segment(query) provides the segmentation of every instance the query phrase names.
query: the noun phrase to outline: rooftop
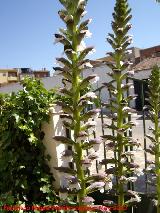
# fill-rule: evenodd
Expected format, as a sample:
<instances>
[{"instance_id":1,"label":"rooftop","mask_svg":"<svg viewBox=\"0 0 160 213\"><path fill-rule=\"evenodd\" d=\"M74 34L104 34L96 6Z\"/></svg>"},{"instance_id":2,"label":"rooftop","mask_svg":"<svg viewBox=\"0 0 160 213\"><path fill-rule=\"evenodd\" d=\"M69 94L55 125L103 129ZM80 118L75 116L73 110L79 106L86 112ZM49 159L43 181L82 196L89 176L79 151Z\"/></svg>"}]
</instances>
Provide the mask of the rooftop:
<instances>
[{"instance_id":1,"label":"rooftop","mask_svg":"<svg viewBox=\"0 0 160 213\"><path fill-rule=\"evenodd\" d=\"M32 72L37 73L48 73L50 71L46 70L35 70Z\"/></svg>"},{"instance_id":2,"label":"rooftop","mask_svg":"<svg viewBox=\"0 0 160 213\"><path fill-rule=\"evenodd\" d=\"M91 60L91 63L93 66L94 67L100 66L106 63L106 62L110 62L113 61L112 57L108 56L106 57L100 58L95 60Z\"/></svg>"},{"instance_id":3,"label":"rooftop","mask_svg":"<svg viewBox=\"0 0 160 213\"><path fill-rule=\"evenodd\" d=\"M148 58L143 60L143 61L140 62L132 68L133 70L138 71L144 70L148 70L153 68L153 66L157 64L159 67L160 65L160 57L151 57L153 58Z\"/></svg>"},{"instance_id":4,"label":"rooftop","mask_svg":"<svg viewBox=\"0 0 160 213\"><path fill-rule=\"evenodd\" d=\"M18 70L14 68L7 68L9 69L6 68L2 69L4 68L0 68L0 72L18 72Z\"/></svg>"}]
</instances>

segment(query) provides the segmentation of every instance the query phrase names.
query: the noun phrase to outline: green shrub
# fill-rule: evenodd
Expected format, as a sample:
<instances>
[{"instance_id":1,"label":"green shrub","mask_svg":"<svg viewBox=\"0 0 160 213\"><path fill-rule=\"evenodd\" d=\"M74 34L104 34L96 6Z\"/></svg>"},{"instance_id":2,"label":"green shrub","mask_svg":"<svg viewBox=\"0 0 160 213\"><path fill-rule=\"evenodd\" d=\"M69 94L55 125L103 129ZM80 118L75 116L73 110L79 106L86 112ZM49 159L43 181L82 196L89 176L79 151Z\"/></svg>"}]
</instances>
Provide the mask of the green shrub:
<instances>
[{"instance_id":1,"label":"green shrub","mask_svg":"<svg viewBox=\"0 0 160 213\"><path fill-rule=\"evenodd\" d=\"M23 89L16 94L6 95L1 94L0 99L1 106L0 111L0 180L0 195L3 196L9 192L12 197L13 195L14 204L23 203L30 206L34 204L45 205L52 203L53 204L56 200L56 196L53 189L52 183L54 179L46 162L51 157L44 154L45 148L42 142L44 137L44 133L41 129L42 122L47 122L49 119L49 105L54 102L54 92L48 92L43 86L39 80L35 80L27 77L22 82ZM3 203L5 205L5 198Z\"/></svg>"}]
</instances>

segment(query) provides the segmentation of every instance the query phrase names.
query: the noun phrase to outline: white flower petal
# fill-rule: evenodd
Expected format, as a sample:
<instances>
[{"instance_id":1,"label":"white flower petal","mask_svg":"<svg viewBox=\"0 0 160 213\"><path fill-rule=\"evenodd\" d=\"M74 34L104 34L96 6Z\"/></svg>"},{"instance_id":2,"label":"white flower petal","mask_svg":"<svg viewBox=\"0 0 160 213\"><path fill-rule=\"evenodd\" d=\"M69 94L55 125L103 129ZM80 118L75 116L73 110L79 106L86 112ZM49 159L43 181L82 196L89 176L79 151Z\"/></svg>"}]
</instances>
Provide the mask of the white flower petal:
<instances>
[{"instance_id":1,"label":"white flower petal","mask_svg":"<svg viewBox=\"0 0 160 213\"><path fill-rule=\"evenodd\" d=\"M87 93L80 98L82 99L89 98L96 99L97 97L95 93L93 92L89 92Z\"/></svg>"},{"instance_id":2,"label":"white flower petal","mask_svg":"<svg viewBox=\"0 0 160 213\"><path fill-rule=\"evenodd\" d=\"M60 42L60 41L64 39L62 38L55 38L54 44L56 44Z\"/></svg>"},{"instance_id":3,"label":"white flower petal","mask_svg":"<svg viewBox=\"0 0 160 213\"><path fill-rule=\"evenodd\" d=\"M124 62L122 61L120 61L120 65L123 66Z\"/></svg>"},{"instance_id":4,"label":"white flower petal","mask_svg":"<svg viewBox=\"0 0 160 213\"><path fill-rule=\"evenodd\" d=\"M89 81L92 85L93 84L97 83L98 80L99 82L99 76L96 76Z\"/></svg>"},{"instance_id":5,"label":"white flower petal","mask_svg":"<svg viewBox=\"0 0 160 213\"><path fill-rule=\"evenodd\" d=\"M94 49L91 49L93 50L89 52L89 55L91 55L95 53L96 51L95 47ZM93 66L92 65L92 67L93 67Z\"/></svg>"},{"instance_id":6,"label":"white flower petal","mask_svg":"<svg viewBox=\"0 0 160 213\"><path fill-rule=\"evenodd\" d=\"M67 17L66 15L64 19L66 22L71 19L72 20L73 20L73 16L71 15L67 15Z\"/></svg>"},{"instance_id":7,"label":"white flower petal","mask_svg":"<svg viewBox=\"0 0 160 213\"><path fill-rule=\"evenodd\" d=\"M86 47L86 45L84 41L83 40L80 44L79 46L78 44L77 50L78 52L82 52Z\"/></svg>"},{"instance_id":8,"label":"white flower petal","mask_svg":"<svg viewBox=\"0 0 160 213\"><path fill-rule=\"evenodd\" d=\"M78 8L79 6L84 4L85 6L85 0L79 0L78 4Z\"/></svg>"},{"instance_id":9,"label":"white flower petal","mask_svg":"<svg viewBox=\"0 0 160 213\"><path fill-rule=\"evenodd\" d=\"M85 65L86 67L91 68L93 67L93 64L92 66L90 62L86 62Z\"/></svg>"},{"instance_id":10,"label":"white flower petal","mask_svg":"<svg viewBox=\"0 0 160 213\"><path fill-rule=\"evenodd\" d=\"M65 65L61 62L59 61L57 59L55 64L57 64L63 68L64 66Z\"/></svg>"},{"instance_id":11,"label":"white flower petal","mask_svg":"<svg viewBox=\"0 0 160 213\"><path fill-rule=\"evenodd\" d=\"M143 170L144 169L139 168L135 168L134 171L134 173L138 176L144 175Z\"/></svg>"},{"instance_id":12,"label":"white flower petal","mask_svg":"<svg viewBox=\"0 0 160 213\"><path fill-rule=\"evenodd\" d=\"M104 188L101 188L100 191L100 193L104 193Z\"/></svg>"},{"instance_id":13,"label":"white flower petal","mask_svg":"<svg viewBox=\"0 0 160 213\"><path fill-rule=\"evenodd\" d=\"M132 54L132 50L126 50L126 54Z\"/></svg>"},{"instance_id":14,"label":"white flower petal","mask_svg":"<svg viewBox=\"0 0 160 213\"><path fill-rule=\"evenodd\" d=\"M137 179L137 177L130 177L129 176L128 181L135 182Z\"/></svg>"},{"instance_id":15,"label":"white flower petal","mask_svg":"<svg viewBox=\"0 0 160 213\"><path fill-rule=\"evenodd\" d=\"M113 185L111 181L105 184L105 190L109 190L112 189Z\"/></svg>"},{"instance_id":16,"label":"white flower petal","mask_svg":"<svg viewBox=\"0 0 160 213\"><path fill-rule=\"evenodd\" d=\"M73 157L71 156L61 156L61 158L64 162L68 162L68 163L72 161L73 159Z\"/></svg>"},{"instance_id":17,"label":"white flower petal","mask_svg":"<svg viewBox=\"0 0 160 213\"><path fill-rule=\"evenodd\" d=\"M80 32L85 33L85 37L87 38L91 38L92 34L89 30L83 30Z\"/></svg>"},{"instance_id":18,"label":"white flower petal","mask_svg":"<svg viewBox=\"0 0 160 213\"><path fill-rule=\"evenodd\" d=\"M87 13L87 11L84 11L81 15L81 17L84 17Z\"/></svg>"},{"instance_id":19,"label":"white flower petal","mask_svg":"<svg viewBox=\"0 0 160 213\"><path fill-rule=\"evenodd\" d=\"M100 148L100 144L93 144L93 148L95 152L98 152Z\"/></svg>"},{"instance_id":20,"label":"white flower petal","mask_svg":"<svg viewBox=\"0 0 160 213\"><path fill-rule=\"evenodd\" d=\"M129 70L131 71L127 71L127 74L131 76L135 75L134 74L134 70Z\"/></svg>"}]
</instances>

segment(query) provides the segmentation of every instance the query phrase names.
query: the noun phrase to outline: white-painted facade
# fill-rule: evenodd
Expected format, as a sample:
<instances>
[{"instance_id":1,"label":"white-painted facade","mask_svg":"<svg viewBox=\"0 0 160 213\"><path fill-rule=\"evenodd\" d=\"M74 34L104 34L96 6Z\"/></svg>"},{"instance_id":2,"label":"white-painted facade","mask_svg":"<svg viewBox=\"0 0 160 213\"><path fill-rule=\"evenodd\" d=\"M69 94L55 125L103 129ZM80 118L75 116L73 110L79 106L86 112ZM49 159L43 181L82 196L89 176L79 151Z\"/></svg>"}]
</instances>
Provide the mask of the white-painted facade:
<instances>
[{"instance_id":1,"label":"white-painted facade","mask_svg":"<svg viewBox=\"0 0 160 213\"><path fill-rule=\"evenodd\" d=\"M138 72L135 72L134 78L141 80L144 79L148 79L151 73L151 69L147 69L149 70L142 70Z\"/></svg>"},{"instance_id":2,"label":"white-painted facade","mask_svg":"<svg viewBox=\"0 0 160 213\"><path fill-rule=\"evenodd\" d=\"M107 65L103 64L102 64L100 65L99 65L89 69L85 69L83 72L83 77L86 77L92 74L97 74L99 77L100 78L98 82L92 86L93 90L95 90L103 86L103 83L109 83L111 80L111 78L107 73L111 72L111 70ZM47 77L42 79L42 83L43 83L45 88L49 90L49 89L61 87L63 86L62 81L62 77L59 75L53 75L53 77ZM14 83L1 87L0 88L0 93L7 93L16 92L22 89L22 86L18 83ZM144 79L148 79L151 73L151 70L142 70L138 72L135 72L134 78L137 79L141 80ZM107 102L109 95L107 88L103 88L100 93L98 92L97 91L97 96L101 95L100 96L102 102ZM132 107L135 107L135 101L133 101L130 103ZM134 89L130 89L130 94L134 94ZM130 82L132 82L131 79Z\"/></svg>"},{"instance_id":3,"label":"white-painted facade","mask_svg":"<svg viewBox=\"0 0 160 213\"><path fill-rule=\"evenodd\" d=\"M111 70L108 66L103 64L103 65L95 67L91 68L93 69L88 69L84 70L83 75L83 77L86 77L93 74L97 74L99 77L99 81L95 84L93 86L93 90L95 90L103 86L103 83L109 83L111 80L111 78L107 73L111 72ZM103 89L102 89L100 93L100 97L102 101L102 102L106 102L109 96L108 90L105 88ZM96 94L99 95L98 91Z\"/></svg>"},{"instance_id":4,"label":"white-painted facade","mask_svg":"<svg viewBox=\"0 0 160 213\"><path fill-rule=\"evenodd\" d=\"M59 75L55 75L52 77L48 77L40 79L44 85L45 88L49 90L50 89L57 87L62 87L62 77ZM14 83L6 85L2 87L0 87L0 93L8 93L17 92L22 89L22 87L19 82L18 83Z\"/></svg>"},{"instance_id":5,"label":"white-painted facade","mask_svg":"<svg viewBox=\"0 0 160 213\"><path fill-rule=\"evenodd\" d=\"M64 177L60 176L58 171L53 168L62 166L63 162L61 158L62 154L63 151L66 150L66 145L59 143L52 138L55 136L66 136L66 130L64 126L63 125L62 121L59 116L59 107L55 106L54 107L50 108L50 118L49 123L44 123L42 126L42 130L44 131L45 135L44 140L43 138L43 143L46 148L46 154L49 154L51 158L49 162L48 160L48 164L50 168L51 173L52 173L54 178L55 178L54 186L57 190L60 186L60 185L64 184Z\"/></svg>"},{"instance_id":6,"label":"white-painted facade","mask_svg":"<svg viewBox=\"0 0 160 213\"><path fill-rule=\"evenodd\" d=\"M101 87L102 85L103 87L103 83L108 83L112 80L110 76L107 73L111 72L111 69L106 65L102 64L102 65L95 67L94 67L91 69L87 69L83 72L83 76L86 77L89 75L93 74L97 74L100 78L99 82L97 82L97 84L93 86L93 89L96 89ZM140 80L148 79L151 73L151 69L147 70L142 70L138 72L135 72L135 76L134 74L133 78ZM105 88L101 90L100 97L102 101L103 102L107 102L107 101L109 98L109 93L107 89L108 88ZM130 102L130 106L134 108L135 108L135 100L134 100ZM135 93L134 88L133 88L129 90L130 95L136 94ZM129 80L129 82L133 83L133 80ZM99 95L98 92L97 95Z\"/></svg>"}]
</instances>

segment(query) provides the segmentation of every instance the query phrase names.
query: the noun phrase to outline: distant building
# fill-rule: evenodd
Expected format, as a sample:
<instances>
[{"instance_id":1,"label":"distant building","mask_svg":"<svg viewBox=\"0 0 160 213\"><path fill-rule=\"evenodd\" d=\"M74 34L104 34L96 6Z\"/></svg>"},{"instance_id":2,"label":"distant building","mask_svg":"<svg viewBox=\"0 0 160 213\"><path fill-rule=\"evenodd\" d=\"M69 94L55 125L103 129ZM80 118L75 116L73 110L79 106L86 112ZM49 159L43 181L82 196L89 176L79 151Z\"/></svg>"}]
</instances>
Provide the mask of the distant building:
<instances>
[{"instance_id":1,"label":"distant building","mask_svg":"<svg viewBox=\"0 0 160 213\"><path fill-rule=\"evenodd\" d=\"M18 69L0 69L0 86L3 85L10 83L14 83L18 81L19 80L18 75Z\"/></svg>"},{"instance_id":2,"label":"distant building","mask_svg":"<svg viewBox=\"0 0 160 213\"><path fill-rule=\"evenodd\" d=\"M41 80L44 85L44 87L48 90L52 89L56 87L61 87L63 86L62 81L62 76L58 75L54 75L51 77L42 78ZM0 93L9 93L7 94L14 92L16 93L17 92L20 90L22 90L22 84L21 86L19 82L16 83L4 85L3 87L0 87Z\"/></svg>"},{"instance_id":3,"label":"distant building","mask_svg":"<svg viewBox=\"0 0 160 213\"><path fill-rule=\"evenodd\" d=\"M140 59L140 48L134 47L132 47L128 49L130 52L126 54L126 59L127 59L134 64L135 64L139 63Z\"/></svg>"},{"instance_id":4,"label":"distant building","mask_svg":"<svg viewBox=\"0 0 160 213\"><path fill-rule=\"evenodd\" d=\"M144 99L147 98L147 94L146 92L148 89L148 79L151 73L153 66L157 64L160 68L160 45L145 49L141 49L136 47L129 48L128 50L129 50L127 54L126 55L126 59L127 59L134 64L129 67L130 70L134 70L135 73L134 78L127 79L134 84L134 88L130 90L130 94L136 94L138 95L136 100L135 101L131 101L131 106L135 108L139 111L141 111L143 107L142 93L142 91L144 95ZM86 77L89 75L94 74L92 73L97 74L100 78L99 82L94 86L94 90L102 87L104 82L108 83L112 80L110 76L107 74L112 71L111 70L108 66L107 64L112 61L112 59L109 55L109 57L100 58L95 61L91 62L93 68L85 69L82 76ZM108 90L104 88L99 91L99 93L100 97L103 102L107 102L110 97ZM144 100L144 105L148 103Z\"/></svg>"},{"instance_id":5,"label":"distant building","mask_svg":"<svg viewBox=\"0 0 160 213\"><path fill-rule=\"evenodd\" d=\"M158 65L160 68L160 53L159 55L160 46L158 46L156 47L150 48L142 50L141 51L141 61L132 68L134 70L135 74L133 79L134 87L134 93L138 95L136 100L135 101L135 108L139 111L141 111L143 107L142 92L144 95L144 105L148 104L146 100L145 99L147 98L148 84L148 79L151 73L152 68L156 65Z\"/></svg>"},{"instance_id":6,"label":"distant building","mask_svg":"<svg viewBox=\"0 0 160 213\"><path fill-rule=\"evenodd\" d=\"M140 56L142 62L144 59L145 59L157 57L160 57L160 45L152 47L149 48L143 49L140 50Z\"/></svg>"},{"instance_id":7,"label":"distant building","mask_svg":"<svg viewBox=\"0 0 160 213\"><path fill-rule=\"evenodd\" d=\"M25 76L30 76L36 78L41 78L50 77L50 72L44 68L41 70L33 70L29 68L14 68L12 69L0 69L0 87L1 87L7 84L18 82L22 80Z\"/></svg>"},{"instance_id":8,"label":"distant building","mask_svg":"<svg viewBox=\"0 0 160 213\"><path fill-rule=\"evenodd\" d=\"M25 76L27 76L34 77L33 72L31 68L18 68L19 80L19 81L23 80Z\"/></svg>"},{"instance_id":9,"label":"distant building","mask_svg":"<svg viewBox=\"0 0 160 213\"><path fill-rule=\"evenodd\" d=\"M107 57L105 57L95 60L96 61L91 61L93 68L89 68L84 70L83 75L83 77L87 77L89 75L93 74L97 74L99 77L100 78L96 85L94 85L93 89L95 89L95 90L102 87L103 85L103 83L108 83L112 80L110 76L107 74L111 72L111 70L107 64L113 61L112 57L110 56ZM134 47L128 49L128 53L126 53L126 60L128 60L133 63L134 66L139 60L140 56L140 48ZM102 101L103 102L107 102L110 96L108 91L107 88L102 88L104 89L99 90L99 93L97 90L97 95L99 95Z\"/></svg>"},{"instance_id":10,"label":"distant building","mask_svg":"<svg viewBox=\"0 0 160 213\"><path fill-rule=\"evenodd\" d=\"M33 71L34 77L37 78L41 78L50 77L50 72L44 68L45 69Z\"/></svg>"}]
</instances>

